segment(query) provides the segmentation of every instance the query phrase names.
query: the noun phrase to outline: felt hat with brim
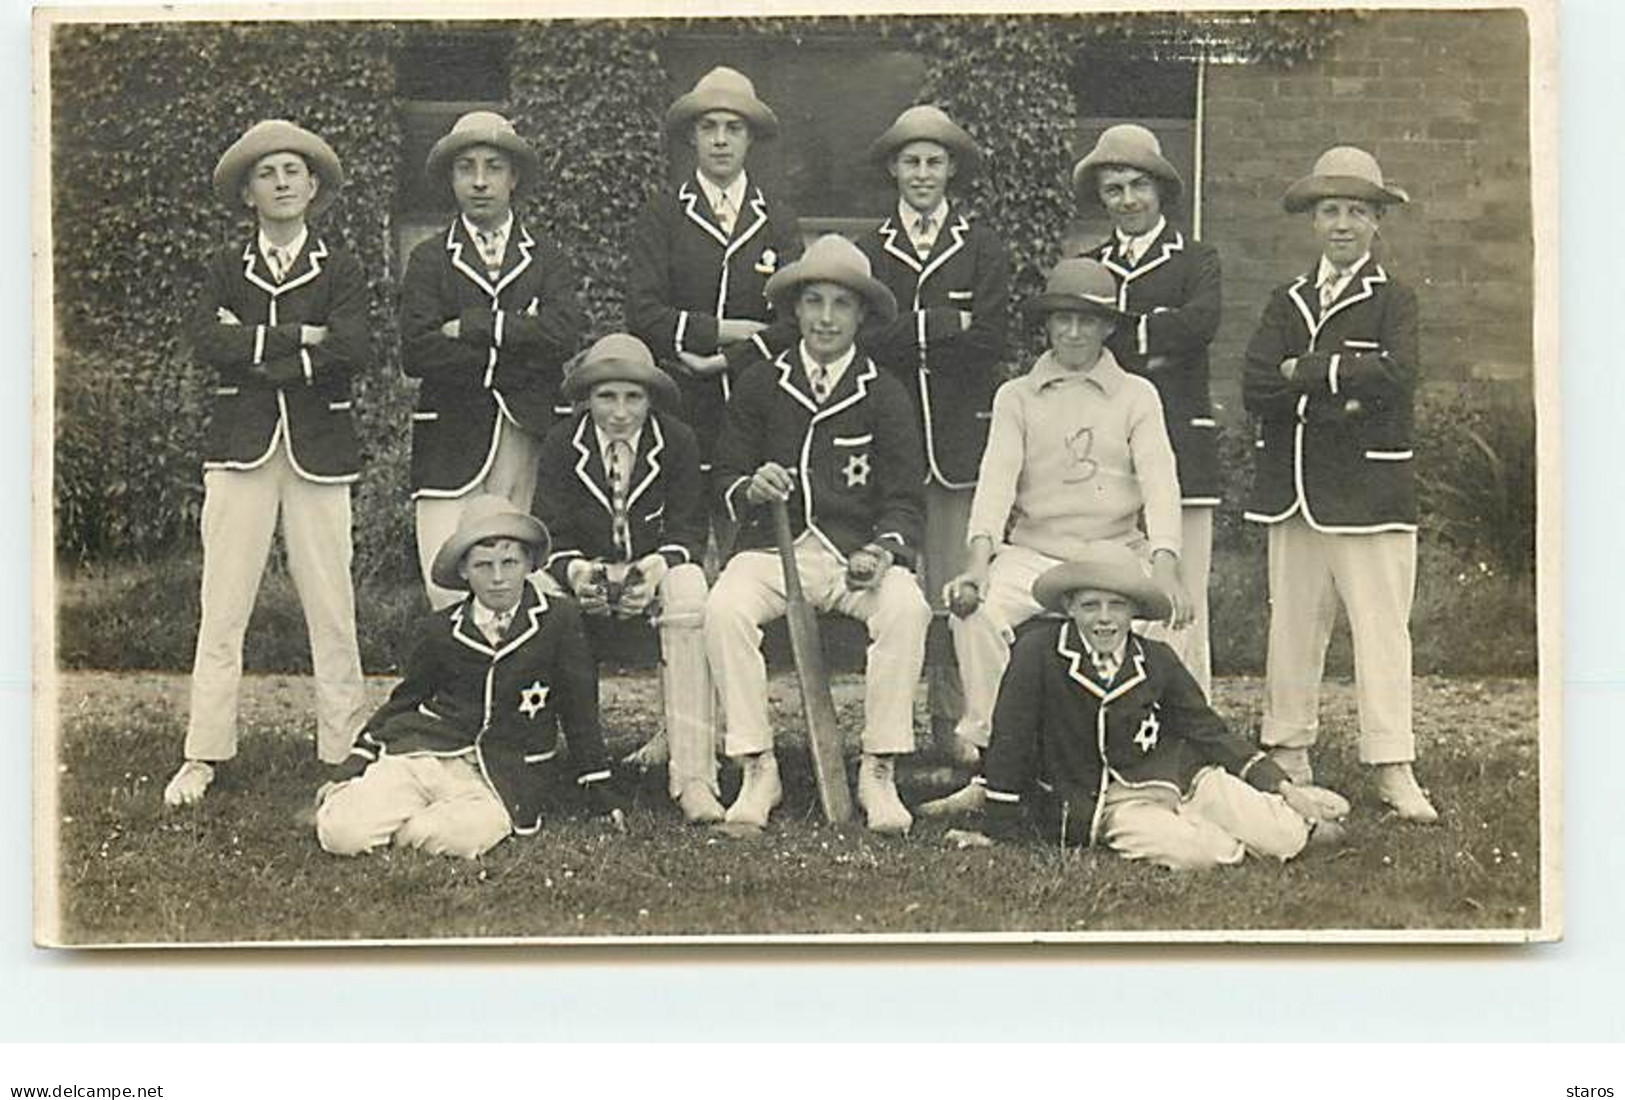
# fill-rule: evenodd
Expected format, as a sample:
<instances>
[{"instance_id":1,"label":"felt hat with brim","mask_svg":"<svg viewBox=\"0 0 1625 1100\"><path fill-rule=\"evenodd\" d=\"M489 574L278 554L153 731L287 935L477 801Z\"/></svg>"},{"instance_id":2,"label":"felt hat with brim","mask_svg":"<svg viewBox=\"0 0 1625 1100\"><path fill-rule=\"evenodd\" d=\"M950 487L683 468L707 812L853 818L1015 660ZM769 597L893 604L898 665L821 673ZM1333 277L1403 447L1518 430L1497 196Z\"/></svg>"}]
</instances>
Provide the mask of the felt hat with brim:
<instances>
[{"instance_id":1,"label":"felt hat with brim","mask_svg":"<svg viewBox=\"0 0 1625 1100\"><path fill-rule=\"evenodd\" d=\"M953 155L957 180L962 184L977 173L981 165L981 154L973 139L944 112L934 105L918 105L906 109L883 134L872 143L869 153L870 160L884 168L901 148L914 141L926 141L941 145Z\"/></svg>"},{"instance_id":2,"label":"felt hat with brim","mask_svg":"<svg viewBox=\"0 0 1625 1100\"><path fill-rule=\"evenodd\" d=\"M861 295L867 303L870 315L888 323L897 317L897 300L888 287L873 276L869 259L854 243L839 234L829 234L814 240L800 259L782 268L766 282L765 295L783 316L793 315L793 303L789 300L803 284L814 282L829 282L844 286Z\"/></svg>"},{"instance_id":3,"label":"felt hat with brim","mask_svg":"<svg viewBox=\"0 0 1625 1100\"><path fill-rule=\"evenodd\" d=\"M461 512L456 530L440 547L431 565L431 581L444 588L466 592L470 585L459 575L459 567L467 551L479 542L490 539L511 539L531 546L537 565L548 555L551 541L545 525L531 514L517 510L507 498L491 494L484 494L471 498Z\"/></svg>"},{"instance_id":4,"label":"felt hat with brim","mask_svg":"<svg viewBox=\"0 0 1625 1100\"><path fill-rule=\"evenodd\" d=\"M678 98L668 110L665 123L668 136L674 140L686 137L695 120L712 111L726 111L743 117L756 139L771 139L777 135L779 124L776 114L757 97L752 81L737 70L720 65L704 75L691 90Z\"/></svg>"},{"instance_id":5,"label":"felt hat with brim","mask_svg":"<svg viewBox=\"0 0 1625 1100\"><path fill-rule=\"evenodd\" d=\"M1355 199L1380 205L1401 204L1410 201L1407 192L1398 186L1385 182L1379 164L1370 153L1353 146L1340 146L1328 150L1318 158L1311 173L1292 184L1283 196L1283 204L1288 213L1306 212L1322 199L1331 198Z\"/></svg>"},{"instance_id":6,"label":"felt hat with brim","mask_svg":"<svg viewBox=\"0 0 1625 1100\"><path fill-rule=\"evenodd\" d=\"M450 131L435 143L426 160L426 174L432 183L441 183L449 179L451 163L460 152L474 146L483 145L501 150L515 161L519 176L519 185L523 187L534 181L539 167L539 159L533 148L519 135L510 121L498 113L489 111L473 111L465 114L456 121Z\"/></svg>"},{"instance_id":7,"label":"felt hat with brim","mask_svg":"<svg viewBox=\"0 0 1625 1100\"><path fill-rule=\"evenodd\" d=\"M1035 320L1056 312L1075 312L1094 313L1119 322L1126 318L1117 308L1117 286L1112 274L1100 262L1088 257L1072 257L1059 261L1049 273L1044 293L1024 303L1023 308L1028 317Z\"/></svg>"},{"instance_id":8,"label":"felt hat with brim","mask_svg":"<svg viewBox=\"0 0 1625 1100\"><path fill-rule=\"evenodd\" d=\"M1072 176L1075 195L1082 202L1100 203L1096 177L1097 170L1104 167L1125 167L1140 170L1158 179L1163 185L1159 196L1164 205L1173 205L1183 188L1183 181L1177 170L1163 155L1159 139L1148 127L1127 123L1112 126L1103 132L1092 150L1075 165Z\"/></svg>"},{"instance_id":9,"label":"felt hat with brim","mask_svg":"<svg viewBox=\"0 0 1625 1100\"><path fill-rule=\"evenodd\" d=\"M213 172L213 183L217 196L229 206L238 207L241 203L241 192L248 173L262 158L273 153L290 152L300 155L321 182L306 212L311 216L318 216L332 205L344 183L342 165L334 150L319 136L287 120L271 119L254 124L222 154Z\"/></svg>"},{"instance_id":10,"label":"felt hat with brim","mask_svg":"<svg viewBox=\"0 0 1625 1100\"><path fill-rule=\"evenodd\" d=\"M1083 588L1121 594L1135 604L1135 618L1150 621L1166 619L1172 614L1172 605L1167 595L1153 577L1147 562L1125 546L1115 543L1091 543L1074 559L1049 568L1032 583L1033 599L1048 611L1065 613L1064 602L1069 593Z\"/></svg>"},{"instance_id":11,"label":"felt hat with brim","mask_svg":"<svg viewBox=\"0 0 1625 1100\"><path fill-rule=\"evenodd\" d=\"M630 334L614 333L603 337L566 366L563 387L564 394L572 402L580 401L590 396L594 387L605 382L618 381L634 383L643 387L656 404L667 409L673 409L679 401L679 391L670 376L656 366L652 352L642 340Z\"/></svg>"}]
</instances>

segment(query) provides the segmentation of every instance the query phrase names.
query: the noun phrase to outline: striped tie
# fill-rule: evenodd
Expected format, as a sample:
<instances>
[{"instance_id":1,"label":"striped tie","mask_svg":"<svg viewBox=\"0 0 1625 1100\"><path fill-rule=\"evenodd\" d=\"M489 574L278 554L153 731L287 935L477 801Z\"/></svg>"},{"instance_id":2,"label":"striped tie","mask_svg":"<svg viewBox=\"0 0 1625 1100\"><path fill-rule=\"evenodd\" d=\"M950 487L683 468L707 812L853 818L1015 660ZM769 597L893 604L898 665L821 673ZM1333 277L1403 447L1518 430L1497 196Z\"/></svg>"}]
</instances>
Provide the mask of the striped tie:
<instances>
[{"instance_id":1,"label":"striped tie","mask_svg":"<svg viewBox=\"0 0 1625 1100\"><path fill-rule=\"evenodd\" d=\"M610 456L608 466L612 497L612 539L628 559L632 558L632 550L628 514L629 486L633 457L629 443L623 440L615 440L610 443Z\"/></svg>"}]
</instances>

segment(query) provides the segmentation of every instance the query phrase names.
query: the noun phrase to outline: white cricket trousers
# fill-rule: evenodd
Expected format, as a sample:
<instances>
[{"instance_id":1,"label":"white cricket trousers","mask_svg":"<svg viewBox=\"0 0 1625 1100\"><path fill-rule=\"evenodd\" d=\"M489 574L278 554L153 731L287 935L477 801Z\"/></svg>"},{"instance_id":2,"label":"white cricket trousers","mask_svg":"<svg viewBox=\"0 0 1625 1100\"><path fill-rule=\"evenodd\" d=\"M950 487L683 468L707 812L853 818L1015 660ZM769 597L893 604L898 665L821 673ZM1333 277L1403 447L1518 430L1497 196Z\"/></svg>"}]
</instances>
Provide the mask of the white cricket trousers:
<instances>
[{"instance_id":1,"label":"white cricket trousers","mask_svg":"<svg viewBox=\"0 0 1625 1100\"><path fill-rule=\"evenodd\" d=\"M795 542L795 553L803 590L810 605L819 611L840 613L866 623L869 637L865 677L865 723L862 735L863 752L879 754L908 753L914 749L913 706L916 686L920 677L931 612L912 573L894 564L876 589L855 592L846 587L846 562L808 532ZM769 720L766 667L761 651L762 624L784 616L786 605L784 575L776 551L749 550L735 554L710 592L705 615L706 651L723 700L726 730L725 745L729 756L755 754L773 748L773 733Z\"/></svg>"},{"instance_id":2,"label":"white cricket trousers","mask_svg":"<svg viewBox=\"0 0 1625 1100\"><path fill-rule=\"evenodd\" d=\"M290 573L305 615L314 672L318 757L326 763L342 762L368 715L357 641L351 566L352 555L350 490L347 484L319 484L299 476L288 459L286 445L279 443L268 460L252 470L210 470L205 472L201 532L204 553L200 621L191 684L185 757L203 761L223 761L236 756L243 641L280 517Z\"/></svg>"},{"instance_id":3,"label":"white cricket trousers","mask_svg":"<svg viewBox=\"0 0 1625 1100\"><path fill-rule=\"evenodd\" d=\"M435 853L474 859L493 847L512 832L510 820L502 804L486 784L471 753L452 757L426 755L386 756L370 765L363 774L332 791L316 813L318 843L331 854L353 856L389 843Z\"/></svg>"},{"instance_id":4,"label":"white cricket trousers","mask_svg":"<svg viewBox=\"0 0 1625 1100\"><path fill-rule=\"evenodd\" d=\"M455 531L467 500L477 495L492 494L505 497L521 512L530 513L537 481L540 439L499 415L498 437L494 454L484 476L457 496L419 496L415 501L416 536L421 575L431 610L439 610L466 597L466 592L447 589L434 584L430 577L432 564L440 548Z\"/></svg>"},{"instance_id":5,"label":"white cricket trousers","mask_svg":"<svg viewBox=\"0 0 1625 1100\"><path fill-rule=\"evenodd\" d=\"M1348 616L1353 643L1359 723L1359 759L1366 764L1411 762L1416 757L1412 720L1412 668L1409 623L1415 582L1416 533L1331 534L1315 530L1298 514L1269 526L1268 573L1271 610L1266 671L1266 696L1261 738L1264 747L1310 748L1316 743L1324 661L1340 598Z\"/></svg>"},{"instance_id":6,"label":"white cricket trousers","mask_svg":"<svg viewBox=\"0 0 1625 1100\"><path fill-rule=\"evenodd\" d=\"M1099 832L1109 846L1126 859L1146 861L1176 870L1200 870L1239 863L1248 853L1284 861L1296 856L1308 842L1309 826L1279 795L1267 794L1222 769L1209 766L1198 775L1187 798L1177 801L1170 790L1165 797L1151 797L1116 782L1109 786Z\"/></svg>"}]
</instances>

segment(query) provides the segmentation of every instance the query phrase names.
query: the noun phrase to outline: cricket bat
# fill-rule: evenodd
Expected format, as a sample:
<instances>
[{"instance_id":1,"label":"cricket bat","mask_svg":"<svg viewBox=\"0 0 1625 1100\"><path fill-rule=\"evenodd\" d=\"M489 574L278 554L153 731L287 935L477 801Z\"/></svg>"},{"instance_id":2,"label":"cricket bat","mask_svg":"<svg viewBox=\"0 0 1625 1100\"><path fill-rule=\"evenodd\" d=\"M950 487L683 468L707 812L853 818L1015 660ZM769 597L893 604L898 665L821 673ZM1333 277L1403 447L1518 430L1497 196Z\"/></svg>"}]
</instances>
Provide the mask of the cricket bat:
<instances>
[{"instance_id":1,"label":"cricket bat","mask_svg":"<svg viewBox=\"0 0 1625 1100\"><path fill-rule=\"evenodd\" d=\"M786 593L786 620L806 718L808 737L822 812L829 823L846 822L852 817L852 801L846 778L841 739L828 679L815 610L807 603L796 564L786 504L776 499L771 503L777 546L784 573Z\"/></svg>"}]
</instances>

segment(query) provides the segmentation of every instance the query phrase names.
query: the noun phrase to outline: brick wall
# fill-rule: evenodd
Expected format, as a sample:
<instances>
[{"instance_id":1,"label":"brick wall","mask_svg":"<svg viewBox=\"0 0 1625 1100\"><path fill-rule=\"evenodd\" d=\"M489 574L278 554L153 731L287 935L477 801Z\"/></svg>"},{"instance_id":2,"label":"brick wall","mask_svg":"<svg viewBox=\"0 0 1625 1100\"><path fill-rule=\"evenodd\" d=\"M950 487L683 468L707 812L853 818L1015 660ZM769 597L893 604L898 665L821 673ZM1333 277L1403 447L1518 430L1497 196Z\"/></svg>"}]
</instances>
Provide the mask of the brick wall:
<instances>
[{"instance_id":1,"label":"brick wall","mask_svg":"<svg viewBox=\"0 0 1625 1100\"><path fill-rule=\"evenodd\" d=\"M1527 395L1532 372L1533 262L1528 139L1528 32L1518 11L1387 11L1354 22L1322 57L1293 69L1215 64L1207 68L1203 236L1221 250L1225 269L1226 316L1214 349L1216 392L1231 423L1240 419L1239 380L1241 355L1270 288L1309 266L1316 254L1306 215L1288 216L1280 207L1280 195L1331 144L1357 144L1376 155L1387 178L1408 190L1413 202L1389 212L1378 249L1391 271L1417 289L1420 298L1424 378L1430 382L1506 381Z\"/></svg>"}]
</instances>

